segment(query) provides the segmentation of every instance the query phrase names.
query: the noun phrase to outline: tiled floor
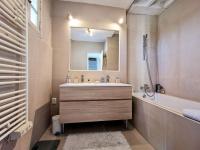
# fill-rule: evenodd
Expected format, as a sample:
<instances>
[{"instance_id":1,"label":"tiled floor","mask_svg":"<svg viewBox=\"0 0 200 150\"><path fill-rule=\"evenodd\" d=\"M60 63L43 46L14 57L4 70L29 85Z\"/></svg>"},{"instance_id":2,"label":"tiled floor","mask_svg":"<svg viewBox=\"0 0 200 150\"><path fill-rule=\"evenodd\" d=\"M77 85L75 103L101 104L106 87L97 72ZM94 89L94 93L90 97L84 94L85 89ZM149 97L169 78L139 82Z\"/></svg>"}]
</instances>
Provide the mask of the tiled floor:
<instances>
[{"instance_id":1,"label":"tiled floor","mask_svg":"<svg viewBox=\"0 0 200 150\"><path fill-rule=\"evenodd\" d=\"M41 138L41 140L54 140L58 139L60 140L60 144L59 145L58 150L62 150L67 134L72 133L88 132L103 131L121 131L125 137L130 146L131 146L132 150L154 150L152 146L138 133L136 129L134 129L130 124L128 128L129 129L125 129L125 126L123 122L119 121L115 121L113 122L106 122L90 123L72 124L65 125L65 134L60 136L55 136L51 134L51 128L49 128Z\"/></svg>"}]
</instances>

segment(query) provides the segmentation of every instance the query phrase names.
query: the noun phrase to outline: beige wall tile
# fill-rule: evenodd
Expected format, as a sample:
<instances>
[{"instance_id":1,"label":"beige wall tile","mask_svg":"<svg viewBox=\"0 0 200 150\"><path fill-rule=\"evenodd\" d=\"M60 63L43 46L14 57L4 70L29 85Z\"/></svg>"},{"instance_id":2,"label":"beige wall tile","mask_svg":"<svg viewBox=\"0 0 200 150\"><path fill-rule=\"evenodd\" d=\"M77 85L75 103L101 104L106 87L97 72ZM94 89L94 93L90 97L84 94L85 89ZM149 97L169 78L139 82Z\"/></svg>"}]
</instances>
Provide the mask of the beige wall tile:
<instances>
[{"instance_id":1,"label":"beige wall tile","mask_svg":"<svg viewBox=\"0 0 200 150\"><path fill-rule=\"evenodd\" d=\"M176 0L176 2L162 14L159 17L158 51L159 81L166 89L167 94L173 95L197 101L200 101L200 92L199 94L200 88L199 84L200 82L200 69L199 65L200 53L199 49L200 45L199 38L200 40L200 32L199 28L200 20L200 0L187 1L189 0Z\"/></svg>"},{"instance_id":2,"label":"beige wall tile","mask_svg":"<svg viewBox=\"0 0 200 150\"><path fill-rule=\"evenodd\" d=\"M142 86L145 84L149 84L149 80L147 74L147 70L145 61L143 59L143 36L144 34L148 34L148 43L149 63L150 63L151 73L154 84L156 83L157 71L157 16L137 15L129 14L128 17L128 80L133 86L135 91L139 91L141 85Z\"/></svg>"}]
</instances>

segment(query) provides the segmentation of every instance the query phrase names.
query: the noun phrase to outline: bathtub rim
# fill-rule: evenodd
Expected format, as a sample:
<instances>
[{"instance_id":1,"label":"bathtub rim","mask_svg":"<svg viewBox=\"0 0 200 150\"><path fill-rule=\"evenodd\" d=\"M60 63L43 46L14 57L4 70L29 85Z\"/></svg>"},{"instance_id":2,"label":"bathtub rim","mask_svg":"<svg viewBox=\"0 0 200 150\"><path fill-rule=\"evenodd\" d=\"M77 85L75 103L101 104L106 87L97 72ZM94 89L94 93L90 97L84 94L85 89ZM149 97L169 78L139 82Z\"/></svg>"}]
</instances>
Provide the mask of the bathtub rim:
<instances>
[{"instance_id":1,"label":"bathtub rim","mask_svg":"<svg viewBox=\"0 0 200 150\"><path fill-rule=\"evenodd\" d=\"M177 111L174 111L174 110L164 106L154 103L153 100L147 99L149 98L144 98L141 96L133 95L135 94L133 91L132 96L132 97L136 97L135 98L140 100L146 103L148 103L155 106L156 107L163 109L171 113L173 113L177 115L193 122L199 125L200 125L200 122L197 121L184 116L183 114ZM174 97L176 96L171 96L173 97ZM168 95L170 96L172 95Z\"/></svg>"}]
</instances>

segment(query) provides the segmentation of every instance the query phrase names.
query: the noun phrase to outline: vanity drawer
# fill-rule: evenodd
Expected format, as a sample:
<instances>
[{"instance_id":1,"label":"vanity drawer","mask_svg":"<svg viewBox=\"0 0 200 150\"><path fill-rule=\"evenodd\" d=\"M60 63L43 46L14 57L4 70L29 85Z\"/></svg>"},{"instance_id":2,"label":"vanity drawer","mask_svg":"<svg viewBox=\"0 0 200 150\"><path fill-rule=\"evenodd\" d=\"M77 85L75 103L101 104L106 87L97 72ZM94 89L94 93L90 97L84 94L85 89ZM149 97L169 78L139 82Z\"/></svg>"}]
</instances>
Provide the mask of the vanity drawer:
<instances>
[{"instance_id":1,"label":"vanity drawer","mask_svg":"<svg viewBox=\"0 0 200 150\"><path fill-rule=\"evenodd\" d=\"M119 100L126 99L131 99L132 97L132 87L77 87L72 87L68 88L62 87L64 88L60 88L60 101L68 101L77 100L81 101L94 100L112 100L110 99L116 100L121 99Z\"/></svg>"},{"instance_id":2,"label":"vanity drawer","mask_svg":"<svg viewBox=\"0 0 200 150\"><path fill-rule=\"evenodd\" d=\"M87 122L98 121L117 120L123 120L132 119L132 100L108 100L106 101L91 101L65 102L60 102L60 119L61 123L68 123Z\"/></svg>"}]
</instances>

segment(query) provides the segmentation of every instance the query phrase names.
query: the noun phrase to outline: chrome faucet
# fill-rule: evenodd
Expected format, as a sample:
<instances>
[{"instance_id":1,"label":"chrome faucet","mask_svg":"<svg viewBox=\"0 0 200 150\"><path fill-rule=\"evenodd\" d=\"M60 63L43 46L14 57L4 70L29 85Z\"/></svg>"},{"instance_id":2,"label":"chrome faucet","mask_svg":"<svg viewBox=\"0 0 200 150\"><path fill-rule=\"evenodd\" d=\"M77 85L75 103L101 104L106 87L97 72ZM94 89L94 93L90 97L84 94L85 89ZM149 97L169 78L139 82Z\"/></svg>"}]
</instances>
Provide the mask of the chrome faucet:
<instances>
[{"instance_id":1,"label":"chrome faucet","mask_svg":"<svg viewBox=\"0 0 200 150\"><path fill-rule=\"evenodd\" d=\"M81 83L85 82L84 81L84 75L81 75Z\"/></svg>"},{"instance_id":2,"label":"chrome faucet","mask_svg":"<svg viewBox=\"0 0 200 150\"><path fill-rule=\"evenodd\" d=\"M150 88L148 84L144 84L144 88L145 90L149 90Z\"/></svg>"},{"instance_id":3,"label":"chrome faucet","mask_svg":"<svg viewBox=\"0 0 200 150\"><path fill-rule=\"evenodd\" d=\"M110 76L108 74L106 77L106 83L109 83L110 81Z\"/></svg>"},{"instance_id":4,"label":"chrome faucet","mask_svg":"<svg viewBox=\"0 0 200 150\"><path fill-rule=\"evenodd\" d=\"M150 90L150 88L148 84L144 84L144 86L142 86L141 85L140 90L144 90L145 91Z\"/></svg>"},{"instance_id":5,"label":"chrome faucet","mask_svg":"<svg viewBox=\"0 0 200 150\"><path fill-rule=\"evenodd\" d=\"M146 96L146 91L149 91L150 89L149 85L148 84L144 84L144 86L141 86L140 89L141 90L144 92L143 97L144 98L146 98L147 94Z\"/></svg>"}]
</instances>

